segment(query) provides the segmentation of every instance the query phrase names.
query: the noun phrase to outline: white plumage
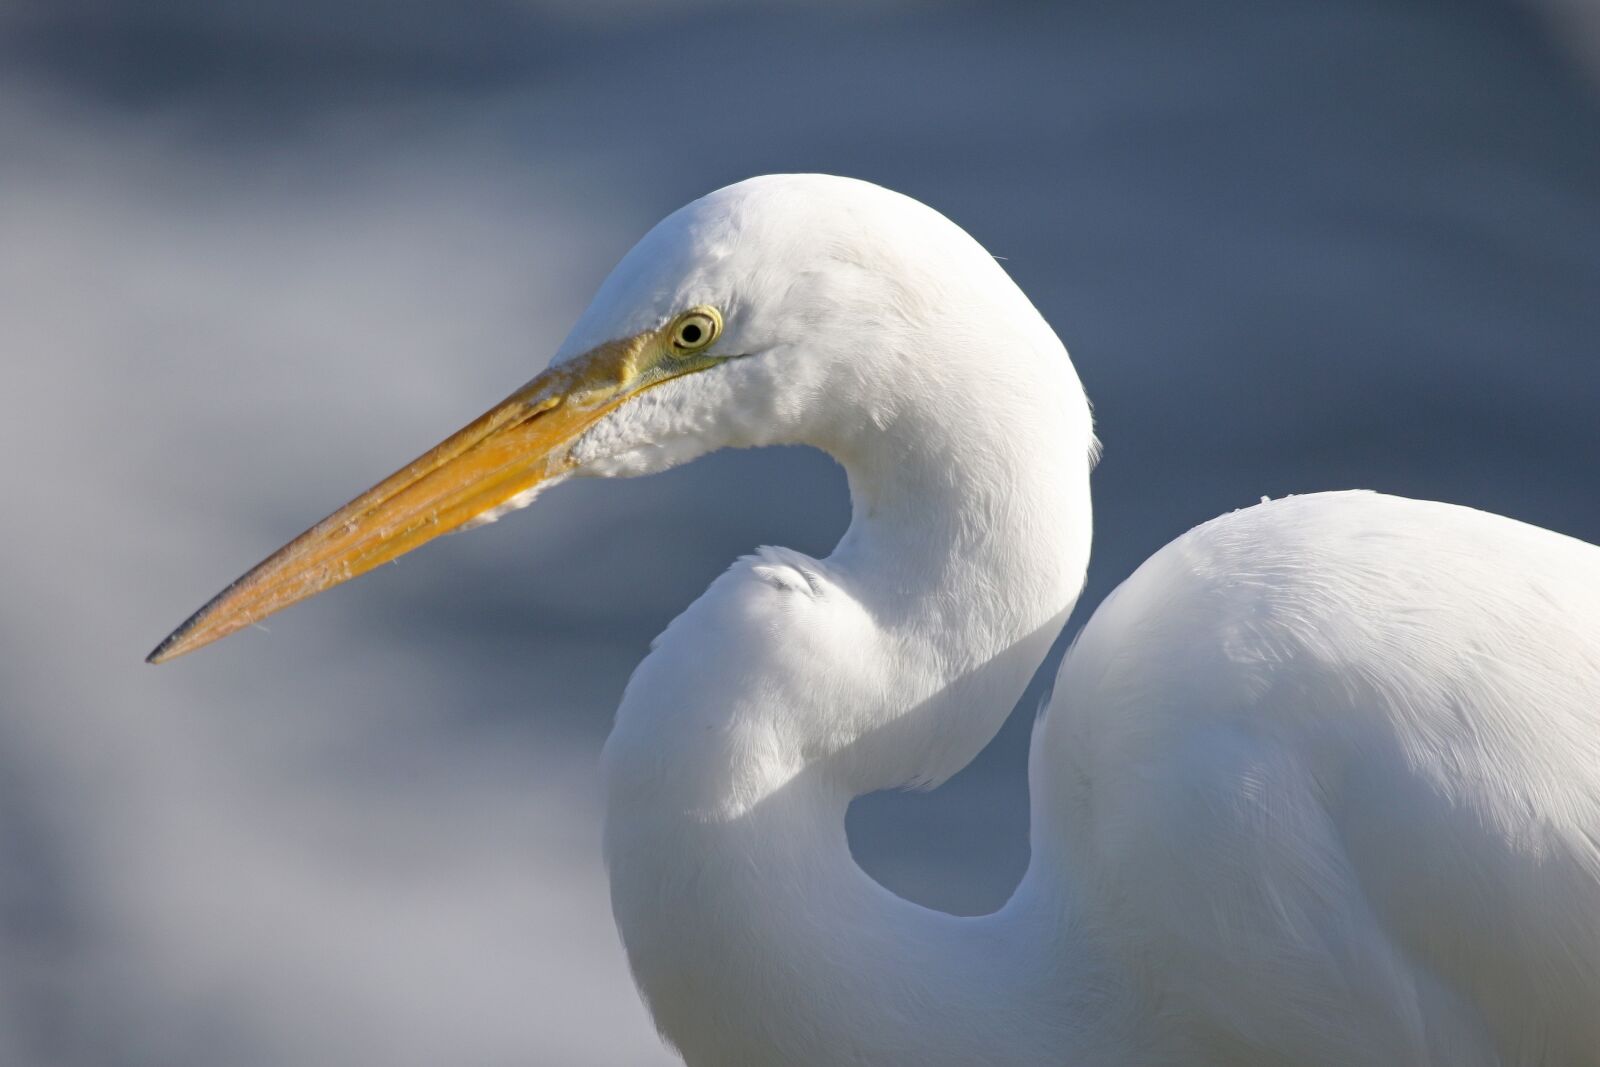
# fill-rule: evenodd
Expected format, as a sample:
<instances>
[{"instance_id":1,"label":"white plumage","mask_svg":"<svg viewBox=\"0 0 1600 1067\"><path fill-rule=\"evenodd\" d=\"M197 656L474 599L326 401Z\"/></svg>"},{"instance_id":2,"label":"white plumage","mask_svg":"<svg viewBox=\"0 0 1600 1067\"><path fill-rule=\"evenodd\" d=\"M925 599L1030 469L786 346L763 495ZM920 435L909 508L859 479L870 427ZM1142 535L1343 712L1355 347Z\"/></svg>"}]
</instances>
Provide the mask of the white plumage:
<instances>
[{"instance_id":1,"label":"white plumage","mask_svg":"<svg viewBox=\"0 0 1600 1067\"><path fill-rule=\"evenodd\" d=\"M774 176L727 187L661 222L614 270L546 373L512 400L264 564L157 650L164 659L372 565L385 538L414 544L561 476L648 474L721 447L805 443L828 451L849 473L853 521L828 559L768 547L737 563L667 629L631 679L605 752L606 846L615 915L635 974L661 1031L694 1065L970 1065L1596 1067L1600 1056L1600 549L1566 537L1463 508L1353 492L1267 501L1192 530L1153 556L1098 609L1066 657L1031 752L1032 862L1013 898L993 916L953 918L895 898L855 866L843 827L850 799L873 790L939 783L967 763L998 729L1063 624L1083 583L1090 542L1091 419L1082 388L1059 340L994 260L957 227L921 204L862 182L818 176ZM553 458L519 481L474 456L525 429ZM444 474L470 465L484 494L464 497ZM676 334L688 308L715 338Z\"/></svg>"},{"instance_id":2,"label":"white plumage","mask_svg":"<svg viewBox=\"0 0 1600 1067\"><path fill-rule=\"evenodd\" d=\"M617 917L641 986L664 1032L694 1064L1600 1064L1600 620L1600 550L1572 539L1464 508L1352 492L1288 498L1227 515L1186 534L1147 562L1097 611L1066 658L1031 754L1033 865L999 914L956 919L896 899L851 861L842 822L850 798L874 789L939 782L968 761L1010 710L1075 599L1087 559L1092 438L1082 390L1059 342L989 257L933 211L861 183L809 177L749 181L688 207L647 238L585 316L579 348L675 306L721 299L777 324L737 347L760 353L646 396L589 445L614 457L619 441L675 441L672 458L724 444L804 441L830 451L849 472L855 516L839 548L825 561L770 549L736 565L671 626L631 681L606 753L609 858Z\"/></svg>"}]
</instances>

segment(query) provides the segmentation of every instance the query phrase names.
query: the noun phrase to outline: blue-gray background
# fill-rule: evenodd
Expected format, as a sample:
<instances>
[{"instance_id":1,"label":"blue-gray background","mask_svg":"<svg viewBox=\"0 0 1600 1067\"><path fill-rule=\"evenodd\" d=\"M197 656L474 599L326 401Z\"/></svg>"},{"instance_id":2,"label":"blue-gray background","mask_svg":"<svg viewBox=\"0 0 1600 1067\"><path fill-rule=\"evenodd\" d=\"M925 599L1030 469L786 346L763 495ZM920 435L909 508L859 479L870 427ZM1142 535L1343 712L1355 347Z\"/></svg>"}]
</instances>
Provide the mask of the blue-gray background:
<instances>
[{"instance_id":1,"label":"blue-gray background","mask_svg":"<svg viewBox=\"0 0 1600 1067\"><path fill-rule=\"evenodd\" d=\"M599 855L595 759L626 676L651 636L733 557L767 541L823 554L848 514L842 477L816 453L723 454L654 480L566 485L511 521L436 546L196 656L155 671L139 658L173 624L251 562L538 371L607 269L655 219L704 191L758 172L813 169L866 177L925 199L997 253L1066 341L1096 405L1107 456L1095 475L1098 529L1087 609L1156 547L1200 520L1270 495L1355 485L1467 503L1600 542L1600 446L1600 21L1586 0L1312 0L1045 4L776 3L517 0L233 3L10 0L0 6L0 1007L0 1063L47 1065L665 1064L612 934ZM909 897L963 912L994 907L1026 864L1024 756L1030 705L970 770L931 796L870 798L852 810L853 841L869 870Z\"/></svg>"}]
</instances>

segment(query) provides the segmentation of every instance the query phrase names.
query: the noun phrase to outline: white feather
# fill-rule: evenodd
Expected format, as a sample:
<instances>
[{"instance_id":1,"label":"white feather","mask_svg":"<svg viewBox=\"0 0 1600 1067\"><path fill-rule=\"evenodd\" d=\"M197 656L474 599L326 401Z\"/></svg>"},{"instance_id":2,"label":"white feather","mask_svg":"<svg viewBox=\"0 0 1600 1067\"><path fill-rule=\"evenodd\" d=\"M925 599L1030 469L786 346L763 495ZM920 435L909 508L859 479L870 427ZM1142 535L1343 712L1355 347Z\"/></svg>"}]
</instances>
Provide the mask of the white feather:
<instances>
[{"instance_id":1,"label":"white feather","mask_svg":"<svg viewBox=\"0 0 1600 1067\"><path fill-rule=\"evenodd\" d=\"M896 899L855 867L843 830L850 798L873 789L938 783L966 763L1000 726L1074 603L1088 562L1092 431L1084 393L1059 341L993 259L950 222L907 198L843 178L761 178L715 193L666 219L620 264L570 338L564 355L658 324L695 303L723 310L727 363L650 391L598 424L575 450L587 474L643 474L720 447L802 442L830 451L848 471L854 510L849 532L826 560L770 548L737 563L662 634L630 682L605 754L612 903L634 971L662 1031L693 1064L1596 1065L1600 1058L1600 549L1555 534L1458 507L1352 492L1267 501L1190 531L1149 560L1096 613L1065 660L1032 754L1033 862L1014 898L996 915L957 919Z\"/></svg>"}]
</instances>

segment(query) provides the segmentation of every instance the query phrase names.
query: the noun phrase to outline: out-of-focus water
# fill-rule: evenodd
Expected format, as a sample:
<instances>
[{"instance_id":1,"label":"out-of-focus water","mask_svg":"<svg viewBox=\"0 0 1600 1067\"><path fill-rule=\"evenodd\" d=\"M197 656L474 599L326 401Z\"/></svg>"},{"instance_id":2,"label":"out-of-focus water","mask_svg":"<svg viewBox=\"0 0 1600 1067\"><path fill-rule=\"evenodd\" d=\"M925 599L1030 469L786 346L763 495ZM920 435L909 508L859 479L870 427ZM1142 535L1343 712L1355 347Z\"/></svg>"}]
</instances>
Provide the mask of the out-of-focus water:
<instances>
[{"instance_id":1,"label":"out-of-focus water","mask_svg":"<svg viewBox=\"0 0 1600 1067\"><path fill-rule=\"evenodd\" d=\"M874 5L551 3L139 4L20 0L0 20L0 828L0 1063L61 1064L665 1064L612 933L600 862L594 761L628 672L654 633L733 557L765 542L824 554L848 514L842 479L823 457L803 451L719 455L653 480L563 486L514 519L439 545L196 656L155 671L139 660L163 632L251 562L538 371L608 268L655 219L701 192L758 172L814 169L874 179L938 206L998 254L1071 348L1101 421L1096 557L1079 618L1152 550L1195 523L1268 494L1357 486L1474 504L1599 542L1600 114L1575 27L1506 0ZM972 768L932 795L867 798L851 814L863 865L898 891L939 907L976 912L1000 903L1026 863L1026 706Z\"/></svg>"}]
</instances>

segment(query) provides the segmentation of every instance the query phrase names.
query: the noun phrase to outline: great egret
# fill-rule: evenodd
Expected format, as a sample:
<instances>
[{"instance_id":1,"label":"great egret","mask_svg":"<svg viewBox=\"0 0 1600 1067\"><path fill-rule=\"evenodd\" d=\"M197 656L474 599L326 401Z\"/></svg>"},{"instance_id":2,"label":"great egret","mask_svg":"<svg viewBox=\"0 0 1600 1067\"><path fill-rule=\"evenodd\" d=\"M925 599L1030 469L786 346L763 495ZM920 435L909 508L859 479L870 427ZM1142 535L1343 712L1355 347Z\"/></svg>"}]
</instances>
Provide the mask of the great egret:
<instances>
[{"instance_id":1,"label":"great egret","mask_svg":"<svg viewBox=\"0 0 1600 1067\"><path fill-rule=\"evenodd\" d=\"M661 1031L693 1065L1600 1065L1600 549L1570 538L1465 508L1354 492L1264 502L1193 529L1148 560L1094 614L1065 660L1032 749L1032 863L1010 902L992 916L955 918L895 898L852 862L843 822L850 799L873 790L938 783L966 764L996 731L1065 620L1083 583L1090 542L1089 471L1096 448L1085 394L1060 341L1002 269L963 231L923 204L863 182L824 176L764 176L711 193L660 222L615 268L546 371L479 420L287 545L203 608L151 654L156 662L186 652L454 529L491 519L567 475L630 476L666 469L719 447L806 443L828 451L848 471L853 521L826 560L769 547L737 562L664 631L629 683L603 756L612 906L637 981Z\"/></svg>"}]
</instances>

